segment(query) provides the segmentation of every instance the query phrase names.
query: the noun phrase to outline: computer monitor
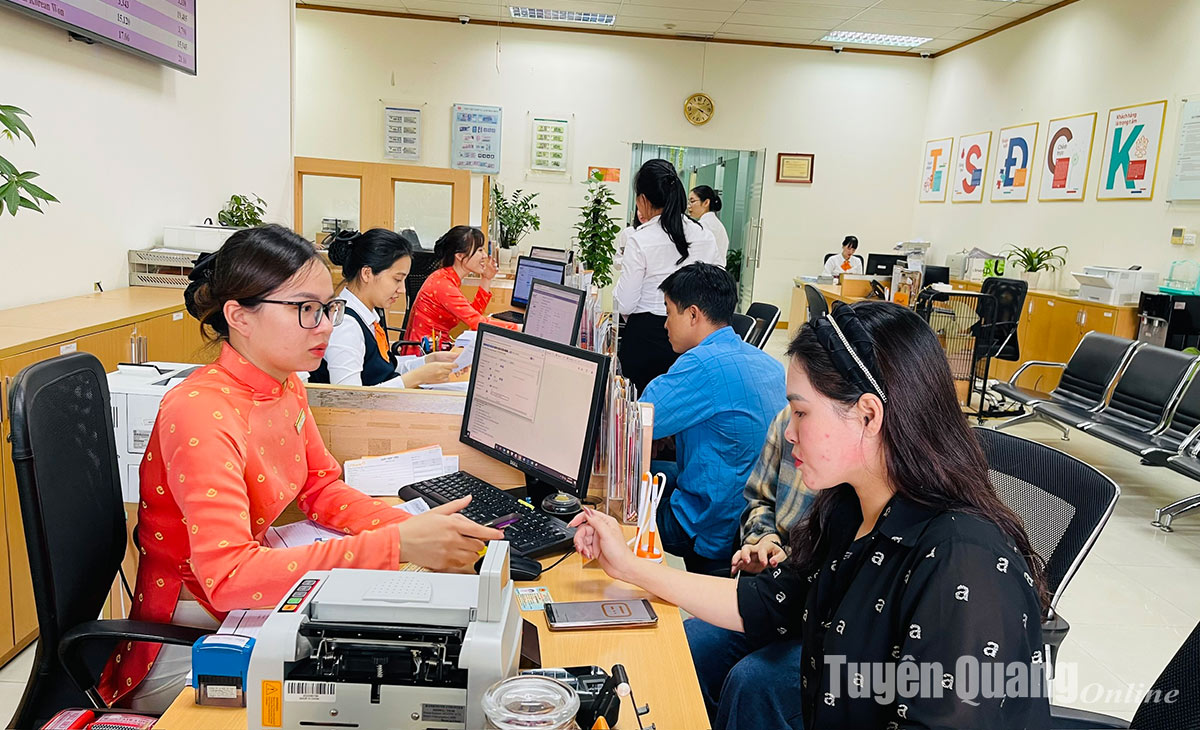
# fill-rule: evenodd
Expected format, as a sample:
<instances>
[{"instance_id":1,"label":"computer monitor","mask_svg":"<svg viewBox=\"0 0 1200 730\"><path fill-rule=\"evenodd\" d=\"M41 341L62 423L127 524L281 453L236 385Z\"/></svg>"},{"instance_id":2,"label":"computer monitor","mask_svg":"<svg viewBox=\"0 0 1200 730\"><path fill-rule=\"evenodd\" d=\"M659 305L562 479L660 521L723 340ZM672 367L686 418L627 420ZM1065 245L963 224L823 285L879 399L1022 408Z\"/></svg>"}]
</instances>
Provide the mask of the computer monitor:
<instances>
[{"instance_id":1,"label":"computer monitor","mask_svg":"<svg viewBox=\"0 0 1200 730\"><path fill-rule=\"evenodd\" d=\"M573 260L573 251L547 247L532 246L530 252L530 257L548 260L560 261L567 264Z\"/></svg>"},{"instance_id":2,"label":"computer monitor","mask_svg":"<svg viewBox=\"0 0 1200 730\"><path fill-rule=\"evenodd\" d=\"M943 266L930 266L926 265L924 269L923 286L928 286L937 283L949 285L950 281L950 272L949 267Z\"/></svg>"},{"instance_id":3,"label":"computer monitor","mask_svg":"<svg viewBox=\"0 0 1200 730\"><path fill-rule=\"evenodd\" d=\"M524 333L565 345L576 345L582 317L586 292L581 290L540 280L533 280L524 323Z\"/></svg>"},{"instance_id":4,"label":"computer monitor","mask_svg":"<svg viewBox=\"0 0 1200 730\"><path fill-rule=\"evenodd\" d=\"M486 324L478 328L471 378L463 413L460 441L527 474L532 480L530 497L541 498L533 492L562 491L584 499L590 478L597 431L608 380L609 359L605 356Z\"/></svg>"},{"instance_id":5,"label":"computer monitor","mask_svg":"<svg viewBox=\"0 0 1200 730\"><path fill-rule=\"evenodd\" d=\"M531 285L534 279L549 281L556 284L562 284L564 279L566 265L562 262L535 258L528 256L519 256L515 276L515 281L511 301L512 305L523 308L527 306L529 300Z\"/></svg>"},{"instance_id":6,"label":"computer monitor","mask_svg":"<svg viewBox=\"0 0 1200 730\"><path fill-rule=\"evenodd\" d=\"M879 276L891 276L893 269L896 264L907 265L907 260L906 256L893 254L880 254L872 253L868 255L865 273L866 275Z\"/></svg>"}]
</instances>

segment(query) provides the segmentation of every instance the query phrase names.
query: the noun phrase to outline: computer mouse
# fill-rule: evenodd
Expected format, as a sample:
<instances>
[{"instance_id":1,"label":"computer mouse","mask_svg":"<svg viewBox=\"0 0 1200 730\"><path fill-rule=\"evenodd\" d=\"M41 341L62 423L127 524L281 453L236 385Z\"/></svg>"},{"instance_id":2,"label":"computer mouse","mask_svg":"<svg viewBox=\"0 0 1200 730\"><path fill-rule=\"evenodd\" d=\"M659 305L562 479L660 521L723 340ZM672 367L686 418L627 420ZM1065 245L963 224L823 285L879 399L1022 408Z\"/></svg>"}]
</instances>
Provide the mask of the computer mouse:
<instances>
[{"instance_id":1,"label":"computer mouse","mask_svg":"<svg viewBox=\"0 0 1200 730\"><path fill-rule=\"evenodd\" d=\"M542 569L541 563L535 559L516 556L510 556L510 574L513 580L518 581L529 581L536 580L541 575Z\"/></svg>"}]
</instances>

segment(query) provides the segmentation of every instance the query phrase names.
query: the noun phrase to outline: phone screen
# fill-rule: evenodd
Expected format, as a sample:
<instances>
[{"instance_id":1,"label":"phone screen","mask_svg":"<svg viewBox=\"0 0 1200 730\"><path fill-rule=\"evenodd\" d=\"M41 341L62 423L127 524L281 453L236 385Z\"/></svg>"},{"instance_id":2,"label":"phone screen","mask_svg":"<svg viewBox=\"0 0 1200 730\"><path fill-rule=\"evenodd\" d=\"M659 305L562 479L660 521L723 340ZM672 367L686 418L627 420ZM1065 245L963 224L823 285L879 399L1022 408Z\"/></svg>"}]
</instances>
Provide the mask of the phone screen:
<instances>
[{"instance_id":1,"label":"phone screen","mask_svg":"<svg viewBox=\"0 0 1200 730\"><path fill-rule=\"evenodd\" d=\"M622 625L652 623L657 621L657 617L647 600L636 600L600 601L550 603L545 606L548 622L553 626L589 626Z\"/></svg>"}]
</instances>

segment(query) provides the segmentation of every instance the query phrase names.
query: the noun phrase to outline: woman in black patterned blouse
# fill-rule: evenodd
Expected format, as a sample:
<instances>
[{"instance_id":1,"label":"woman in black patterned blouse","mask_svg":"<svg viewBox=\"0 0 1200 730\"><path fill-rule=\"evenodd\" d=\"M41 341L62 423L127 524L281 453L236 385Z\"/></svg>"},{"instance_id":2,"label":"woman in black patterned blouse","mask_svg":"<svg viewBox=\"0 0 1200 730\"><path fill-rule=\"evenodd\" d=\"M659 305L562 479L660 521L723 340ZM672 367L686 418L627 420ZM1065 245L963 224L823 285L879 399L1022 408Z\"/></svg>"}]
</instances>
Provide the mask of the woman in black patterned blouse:
<instances>
[{"instance_id":1,"label":"woman in black patterned blouse","mask_svg":"<svg viewBox=\"0 0 1200 730\"><path fill-rule=\"evenodd\" d=\"M789 347L788 398L793 413L785 435L806 485L819 494L811 511L789 536L789 556L781 566L733 579L690 574L634 557L614 520L591 510L577 517L576 545L585 557L596 557L610 576L641 586L714 625L744 633L751 648L798 639L804 644L800 671L781 666L779 682L798 682L797 701L753 703L753 697L740 696L735 707L722 698L714 728L1014 728L1047 728L1049 721L1041 627L1046 600L1042 561L1033 552L1019 518L1003 505L991 487L985 458L959 406L947 362L933 331L911 311L890 303L862 302L836 306L832 313L803 326Z\"/></svg>"}]
</instances>

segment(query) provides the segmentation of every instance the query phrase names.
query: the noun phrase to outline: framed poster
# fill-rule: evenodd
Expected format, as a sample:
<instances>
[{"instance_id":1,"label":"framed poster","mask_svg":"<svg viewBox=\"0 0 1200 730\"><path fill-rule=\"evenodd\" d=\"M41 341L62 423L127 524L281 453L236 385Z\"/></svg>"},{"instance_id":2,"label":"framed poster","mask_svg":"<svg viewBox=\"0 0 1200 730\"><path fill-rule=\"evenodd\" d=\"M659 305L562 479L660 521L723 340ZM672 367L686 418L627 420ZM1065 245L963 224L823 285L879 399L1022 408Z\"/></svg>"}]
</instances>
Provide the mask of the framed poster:
<instances>
[{"instance_id":1,"label":"framed poster","mask_svg":"<svg viewBox=\"0 0 1200 730\"><path fill-rule=\"evenodd\" d=\"M958 149L951 193L951 203L979 203L983 201L983 193L985 185L987 163L990 153L990 143L992 133L989 131L960 137L958 141Z\"/></svg>"},{"instance_id":2,"label":"framed poster","mask_svg":"<svg viewBox=\"0 0 1200 730\"><path fill-rule=\"evenodd\" d=\"M531 169L559 172L567 171L569 121L559 119L536 118L532 120L531 155Z\"/></svg>"},{"instance_id":3,"label":"framed poster","mask_svg":"<svg viewBox=\"0 0 1200 730\"><path fill-rule=\"evenodd\" d=\"M1168 191L1169 202L1200 200L1200 99L1183 99L1177 141L1175 148L1175 164Z\"/></svg>"},{"instance_id":4,"label":"framed poster","mask_svg":"<svg viewBox=\"0 0 1200 730\"><path fill-rule=\"evenodd\" d=\"M1039 201L1082 201L1085 196L1091 161L1095 130L1098 114L1094 112L1068 117L1051 119L1048 124L1046 151L1044 157L1040 162L1041 177Z\"/></svg>"},{"instance_id":5,"label":"framed poster","mask_svg":"<svg viewBox=\"0 0 1200 730\"><path fill-rule=\"evenodd\" d=\"M1163 126L1167 100L1111 109L1102 151L1101 171L1097 193L1097 200L1114 200L1153 199L1158 159L1161 149Z\"/></svg>"},{"instance_id":6,"label":"framed poster","mask_svg":"<svg viewBox=\"0 0 1200 730\"><path fill-rule=\"evenodd\" d=\"M950 168L952 160L953 138L947 138L928 141L925 146L920 194L919 201L923 203L934 202L946 202L946 192L949 186Z\"/></svg>"},{"instance_id":7,"label":"framed poster","mask_svg":"<svg viewBox=\"0 0 1200 730\"><path fill-rule=\"evenodd\" d=\"M456 104L452 106L451 155L451 167L481 174L498 174L500 169L502 110L499 106Z\"/></svg>"},{"instance_id":8,"label":"framed poster","mask_svg":"<svg viewBox=\"0 0 1200 730\"><path fill-rule=\"evenodd\" d=\"M384 158L390 160L415 161L420 160L421 140L421 109L385 106L384 111L385 135Z\"/></svg>"},{"instance_id":9,"label":"framed poster","mask_svg":"<svg viewBox=\"0 0 1200 730\"><path fill-rule=\"evenodd\" d=\"M777 183L812 183L814 162L815 156L811 154L789 153L778 153L777 162Z\"/></svg>"},{"instance_id":10,"label":"framed poster","mask_svg":"<svg viewBox=\"0 0 1200 730\"><path fill-rule=\"evenodd\" d=\"M993 170L991 192L991 202L1027 202L1032 180L1033 164L1038 133L1040 125L1036 123L1007 127L1000 130Z\"/></svg>"}]
</instances>

